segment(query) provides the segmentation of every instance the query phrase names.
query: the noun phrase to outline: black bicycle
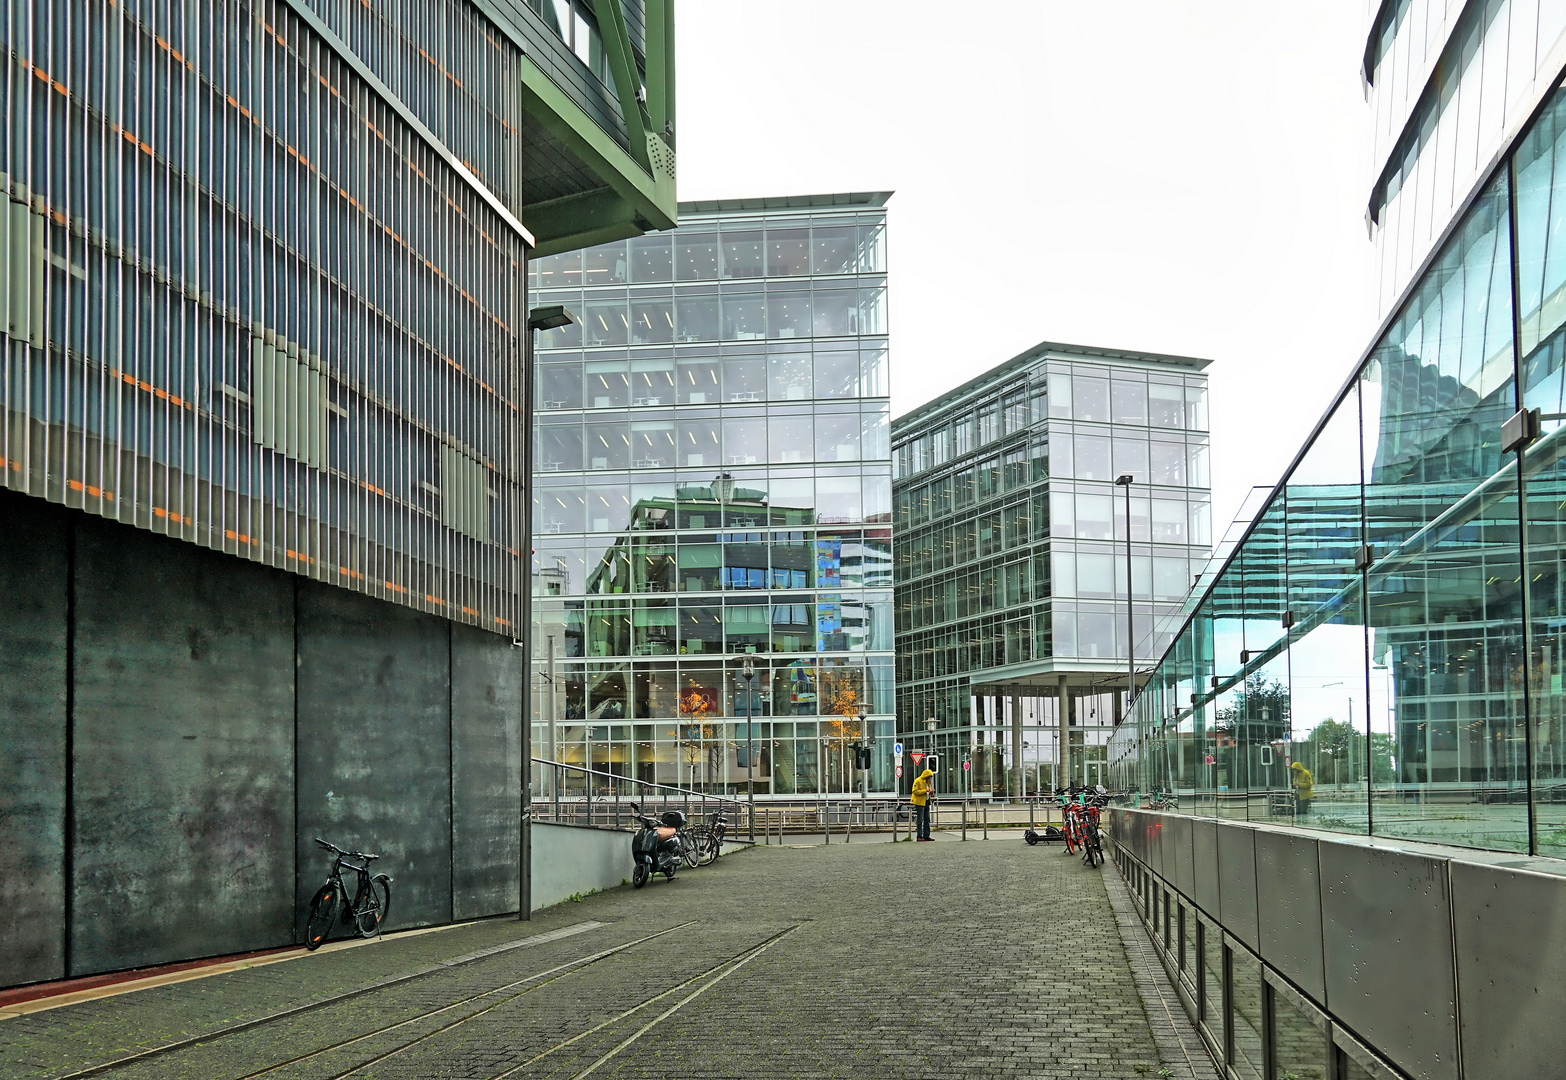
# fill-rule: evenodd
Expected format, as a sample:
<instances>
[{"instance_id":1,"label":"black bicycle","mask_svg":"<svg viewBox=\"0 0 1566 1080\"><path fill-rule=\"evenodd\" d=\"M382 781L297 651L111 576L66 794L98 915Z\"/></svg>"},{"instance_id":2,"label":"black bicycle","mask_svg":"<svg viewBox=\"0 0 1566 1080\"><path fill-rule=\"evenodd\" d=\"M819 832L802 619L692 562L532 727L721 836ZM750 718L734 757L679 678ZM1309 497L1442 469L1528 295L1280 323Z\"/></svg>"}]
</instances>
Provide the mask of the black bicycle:
<instances>
[{"instance_id":1,"label":"black bicycle","mask_svg":"<svg viewBox=\"0 0 1566 1080\"><path fill-rule=\"evenodd\" d=\"M306 948L312 952L323 943L340 917L343 925L353 927L361 937L368 938L378 935L389 911L391 879L385 874L370 875L368 863L380 857L376 854L346 851L317 837L315 843L334 855L329 878L312 899L306 930ZM357 886L351 902L342 876L344 867L355 873Z\"/></svg>"}]
</instances>

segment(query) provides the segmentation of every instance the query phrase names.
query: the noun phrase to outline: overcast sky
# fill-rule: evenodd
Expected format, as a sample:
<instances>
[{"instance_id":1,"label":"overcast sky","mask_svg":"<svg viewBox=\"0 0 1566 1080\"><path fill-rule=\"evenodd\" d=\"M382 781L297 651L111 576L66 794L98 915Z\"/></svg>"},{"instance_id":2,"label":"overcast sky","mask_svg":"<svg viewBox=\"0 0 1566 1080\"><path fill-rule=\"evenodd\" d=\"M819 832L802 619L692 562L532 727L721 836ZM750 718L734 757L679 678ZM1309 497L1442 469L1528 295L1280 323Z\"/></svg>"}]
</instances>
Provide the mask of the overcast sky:
<instances>
[{"instance_id":1,"label":"overcast sky","mask_svg":"<svg viewBox=\"0 0 1566 1080\"><path fill-rule=\"evenodd\" d=\"M679 182L682 199L891 190L889 246L894 417L1043 340L1194 355L1210 359L1215 534L1221 534L1251 485L1274 484L1368 343L1373 318L1364 212L1369 190L1369 115L1357 73L1369 14L1364 0L1285 4L1269 0L1152 0L1088 2L994 0L982 5L890 0L680 0L677 10Z\"/></svg>"}]
</instances>

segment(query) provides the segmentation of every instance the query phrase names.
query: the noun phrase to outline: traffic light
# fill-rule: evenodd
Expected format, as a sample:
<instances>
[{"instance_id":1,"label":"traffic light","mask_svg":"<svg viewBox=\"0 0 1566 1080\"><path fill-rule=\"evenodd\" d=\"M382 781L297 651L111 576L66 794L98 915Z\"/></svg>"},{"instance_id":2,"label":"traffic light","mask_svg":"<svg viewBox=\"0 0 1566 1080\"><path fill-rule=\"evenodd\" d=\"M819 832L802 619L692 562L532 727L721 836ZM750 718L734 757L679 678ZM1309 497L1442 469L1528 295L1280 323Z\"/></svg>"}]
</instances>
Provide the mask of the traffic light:
<instances>
[{"instance_id":1,"label":"traffic light","mask_svg":"<svg viewBox=\"0 0 1566 1080\"><path fill-rule=\"evenodd\" d=\"M857 751L858 759L858 768L868 771L871 767L871 749L867 746L860 746Z\"/></svg>"}]
</instances>

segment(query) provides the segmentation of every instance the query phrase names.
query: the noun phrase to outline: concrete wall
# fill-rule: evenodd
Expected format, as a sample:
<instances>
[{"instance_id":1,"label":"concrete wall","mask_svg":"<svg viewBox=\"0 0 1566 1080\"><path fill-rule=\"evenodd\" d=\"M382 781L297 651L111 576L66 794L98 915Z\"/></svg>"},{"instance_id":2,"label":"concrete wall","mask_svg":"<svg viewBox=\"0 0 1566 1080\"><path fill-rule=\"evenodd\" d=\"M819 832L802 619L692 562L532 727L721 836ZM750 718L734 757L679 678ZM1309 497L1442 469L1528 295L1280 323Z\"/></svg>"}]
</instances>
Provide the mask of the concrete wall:
<instances>
[{"instance_id":1,"label":"concrete wall","mask_svg":"<svg viewBox=\"0 0 1566 1080\"><path fill-rule=\"evenodd\" d=\"M329 867L312 836L378 852L393 882L392 929L516 911L522 742L521 654L508 639L10 492L0 491L0 831L0 987L289 944L298 940L304 907Z\"/></svg>"},{"instance_id":2,"label":"concrete wall","mask_svg":"<svg viewBox=\"0 0 1566 1080\"><path fill-rule=\"evenodd\" d=\"M1520 1080L1559 1073L1566 1058L1566 1026L1559 1024L1559 988L1566 979L1566 861L1130 810L1111 810L1108 827L1120 860L1223 928L1230 947L1244 950L1262 964L1267 976L1315 1014L1334 1043L1351 1057L1368 1050L1406 1076L1427 1080Z\"/></svg>"},{"instance_id":3,"label":"concrete wall","mask_svg":"<svg viewBox=\"0 0 1566 1080\"><path fill-rule=\"evenodd\" d=\"M633 834L629 832L616 832L594 828L535 823L532 830L532 911L558 903L574 894L617 887L630 879L632 868L631 841Z\"/></svg>"}]
</instances>

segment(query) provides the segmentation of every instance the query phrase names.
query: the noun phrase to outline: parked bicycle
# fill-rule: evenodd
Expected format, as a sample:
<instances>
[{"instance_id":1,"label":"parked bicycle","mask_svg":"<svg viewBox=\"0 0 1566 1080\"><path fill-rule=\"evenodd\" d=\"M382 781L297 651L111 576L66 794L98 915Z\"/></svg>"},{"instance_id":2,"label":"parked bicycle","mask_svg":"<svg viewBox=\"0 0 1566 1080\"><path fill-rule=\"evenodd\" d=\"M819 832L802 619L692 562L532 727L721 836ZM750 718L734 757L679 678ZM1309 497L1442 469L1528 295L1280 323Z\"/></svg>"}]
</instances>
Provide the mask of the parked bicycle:
<instances>
[{"instance_id":1,"label":"parked bicycle","mask_svg":"<svg viewBox=\"0 0 1566 1080\"><path fill-rule=\"evenodd\" d=\"M1066 853L1073 854L1080 850L1083 854L1084 864L1089 866L1102 865L1104 859L1100 826L1100 811L1108 802L1111 795L1100 785L1094 789L1083 789L1075 796L1068 792L1062 792L1059 797L1063 821L1062 826Z\"/></svg>"},{"instance_id":2,"label":"parked bicycle","mask_svg":"<svg viewBox=\"0 0 1566 1080\"><path fill-rule=\"evenodd\" d=\"M385 873L370 875L368 863L381 857L376 854L343 850L319 838L314 843L333 854L332 867L326 882L312 899L306 927L306 948L312 952L323 943L340 917L343 925L353 927L360 937L369 938L378 935L389 911L391 879ZM356 875L356 888L351 902L341 873L346 868Z\"/></svg>"},{"instance_id":3,"label":"parked bicycle","mask_svg":"<svg viewBox=\"0 0 1566 1080\"><path fill-rule=\"evenodd\" d=\"M713 815L697 836L697 849L698 861L696 865L708 865L718 858L726 832L727 820L720 812Z\"/></svg>"}]
</instances>

